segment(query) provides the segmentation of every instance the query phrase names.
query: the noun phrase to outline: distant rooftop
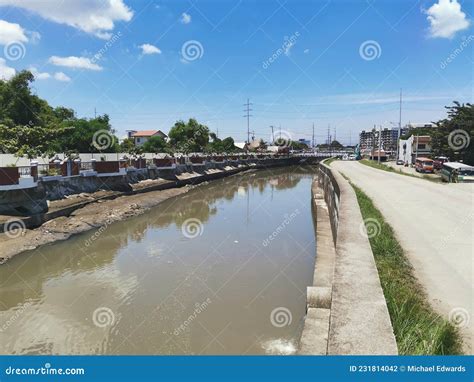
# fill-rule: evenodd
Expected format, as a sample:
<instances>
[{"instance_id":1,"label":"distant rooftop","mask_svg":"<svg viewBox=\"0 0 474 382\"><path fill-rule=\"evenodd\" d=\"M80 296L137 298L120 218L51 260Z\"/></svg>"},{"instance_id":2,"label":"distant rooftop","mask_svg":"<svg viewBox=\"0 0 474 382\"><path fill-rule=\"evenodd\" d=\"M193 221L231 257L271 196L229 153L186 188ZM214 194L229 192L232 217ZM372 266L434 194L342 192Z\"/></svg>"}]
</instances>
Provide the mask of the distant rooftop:
<instances>
[{"instance_id":1,"label":"distant rooftop","mask_svg":"<svg viewBox=\"0 0 474 382\"><path fill-rule=\"evenodd\" d=\"M150 137L160 133L164 135L166 135L159 130L140 130L142 131L138 131L132 132L131 136L134 137Z\"/></svg>"}]
</instances>

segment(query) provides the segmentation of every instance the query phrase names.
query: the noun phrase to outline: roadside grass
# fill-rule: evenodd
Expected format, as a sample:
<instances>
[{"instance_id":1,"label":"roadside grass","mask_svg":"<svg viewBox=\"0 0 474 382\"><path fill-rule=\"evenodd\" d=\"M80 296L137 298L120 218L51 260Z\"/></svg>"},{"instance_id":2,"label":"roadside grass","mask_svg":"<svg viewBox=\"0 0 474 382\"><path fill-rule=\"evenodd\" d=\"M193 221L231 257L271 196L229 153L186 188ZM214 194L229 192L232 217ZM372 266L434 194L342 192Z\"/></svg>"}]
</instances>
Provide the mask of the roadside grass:
<instances>
[{"instance_id":1,"label":"roadside grass","mask_svg":"<svg viewBox=\"0 0 474 382\"><path fill-rule=\"evenodd\" d=\"M338 159L337 157L334 157L326 159L322 162L328 166L330 166L330 164L334 161Z\"/></svg>"},{"instance_id":2,"label":"roadside grass","mask_svg":"<svg viewBox=\"0 0 474 382\"><path fill-rule=\"evenodd\" d=\"M368 219L375 219L380 225L380 229L377 235L369 235L369 238L392 323L400 355L437 355L462 354L462 340L456 327L434 311L428 302L426 294L414 275L413 269L394 233L392 227L386 223L381 213L374 205L371 199L359 188L351 183L355 191L364 221Z\"/></svg>"},{"instance_id":3,"label":"roadside grass","mask_svg":"<svg viewBox=\"0 0 474 382\"><path fill-rule=\"evenodd\" d=\"M408 173L404 172L400 169L396 170L396 169L390 166L386 165L382 163L379 164L377 161L367 160L368 159L363 159L359 161L359 162L367 166L375 168L381 170L398 174L406 176L428 180L433 182L440 183L442 179L431 177L425 174L420 177L413 174Z\"/></svg>"}]
</instances>

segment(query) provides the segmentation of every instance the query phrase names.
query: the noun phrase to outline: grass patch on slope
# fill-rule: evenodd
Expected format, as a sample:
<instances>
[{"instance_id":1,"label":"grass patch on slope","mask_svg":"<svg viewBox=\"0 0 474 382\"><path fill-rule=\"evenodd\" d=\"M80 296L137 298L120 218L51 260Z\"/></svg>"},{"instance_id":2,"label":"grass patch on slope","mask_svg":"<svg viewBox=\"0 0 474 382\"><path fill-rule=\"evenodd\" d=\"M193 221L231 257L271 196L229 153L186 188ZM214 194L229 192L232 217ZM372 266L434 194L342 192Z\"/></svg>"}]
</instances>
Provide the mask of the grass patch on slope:
<instances>
[{"instance_id":1,"label":"grass patch on slope","mask_svg":"<svg viewBox=\"0 0 474 382\"><path fill-rule=\"evenodd\" d=\"M426 294L414 276L413 269L405 255L403 249L397 240L391 226L386 223L381 213L374 205L371 199L360 189L351 183L356 193L363 218L365 222L376 220L380 225L380 230L375 236L368 234L392 323L400 355L435 355L462 354L462 340L456 327L434 311L428 302Z\"/></svg>"}]
</instances>

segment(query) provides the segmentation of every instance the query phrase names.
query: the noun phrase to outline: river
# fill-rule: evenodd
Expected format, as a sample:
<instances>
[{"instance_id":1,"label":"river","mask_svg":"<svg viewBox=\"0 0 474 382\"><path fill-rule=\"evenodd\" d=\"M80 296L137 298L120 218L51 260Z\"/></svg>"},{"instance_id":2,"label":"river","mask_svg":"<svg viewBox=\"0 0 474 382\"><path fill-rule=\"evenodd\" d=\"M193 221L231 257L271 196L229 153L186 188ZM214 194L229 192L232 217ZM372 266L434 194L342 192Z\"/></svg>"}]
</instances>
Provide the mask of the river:
<instances>
[{"instance_id":1,"label":"river","mask_svg":"<svg viewBox=\"0 0 474 382\"><path fill-rule=\"evenodd\" d=\"M306 300L306 287L312 284L315 256L315 239L310 197L313 172L300 166L249 172L198 186L185 194L166 201L142 215L95 230L15 257L0 268L0 354L293 354L302 330Z\"/></svg>"}]
</instances>

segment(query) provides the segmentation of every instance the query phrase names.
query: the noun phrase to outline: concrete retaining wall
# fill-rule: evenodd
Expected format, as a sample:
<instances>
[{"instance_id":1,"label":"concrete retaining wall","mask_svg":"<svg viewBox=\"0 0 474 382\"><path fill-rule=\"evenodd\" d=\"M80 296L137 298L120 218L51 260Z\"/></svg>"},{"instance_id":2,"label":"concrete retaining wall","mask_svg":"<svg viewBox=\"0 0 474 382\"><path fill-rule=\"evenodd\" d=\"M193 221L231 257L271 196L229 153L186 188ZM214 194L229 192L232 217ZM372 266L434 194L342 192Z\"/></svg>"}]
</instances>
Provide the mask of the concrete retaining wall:
<instances>
[{"instance_id":1,"label":"concrete retaining wall","mask_svg":"<svg viewBox=\"0 0 474 382\"><path fill-rule=\"evenodd\" d=\"M124 176L105 177L101 178L93 177L64 177L60 179L46 182L39 182L39 186L26 192L0 192L0 233L5 231L5 223L9 216L15 216L24 223L27 228L34 228L51 219L61 216L67 216L75 210L98 200L92 197L89 201L84 201L48 212L47 202L61 199L69 195L84 193L91 193L101 190L115 191L105 198L115 198L122 195L128 195L198 184L202 182L220 178L250 169L260 169L298 164L301 159L297 157L276 158L274 159L256 160L252 162L236 162L231 165L210 163L202 166L179 165L172 169L160 170L149 168L129 172ZM157 180L149 184L145 182L139 183L144 180Z\"/></svg>"},{"instance_id":2,"label":"concrete retaining wall","mask_svg":"<svg viewBox=\"0 0 474 382\"><path fill-rule=\"evenodd\" d=\"M300 344L299 354L366 355L375 355L398 354L396 342L374 259L368 238L361 233L364 224L355 193L350 184L336 171L321 162L318 172L318 180L313 183L313 202L316 216L317 252L313 286L308 288L307 314Z\"/></svg>"}]
</instances>

